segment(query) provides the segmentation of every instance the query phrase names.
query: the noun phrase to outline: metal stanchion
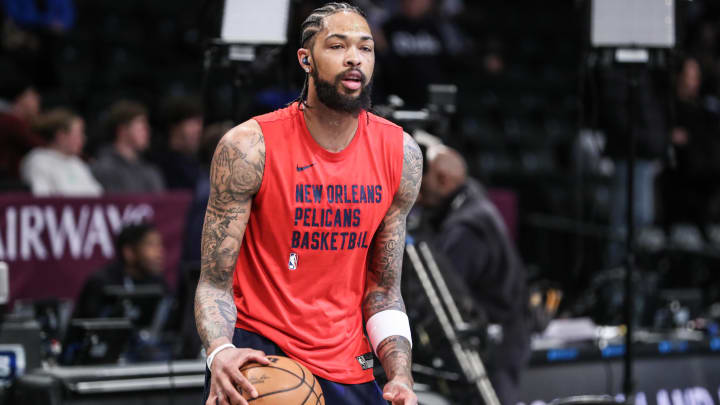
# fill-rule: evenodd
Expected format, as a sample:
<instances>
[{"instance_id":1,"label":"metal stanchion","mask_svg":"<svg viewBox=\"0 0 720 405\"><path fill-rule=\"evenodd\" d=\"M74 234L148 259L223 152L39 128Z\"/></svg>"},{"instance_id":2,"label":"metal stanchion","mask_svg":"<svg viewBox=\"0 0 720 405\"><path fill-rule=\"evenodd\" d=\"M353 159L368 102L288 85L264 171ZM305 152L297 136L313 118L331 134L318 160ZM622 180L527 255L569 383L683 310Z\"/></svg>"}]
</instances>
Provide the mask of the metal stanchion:
<instances>
[{"instance_id":1,"label":"metal stanchion","mask_svg":"<svg viewBox=\"0 0 720 405\"><path fill-rule=\"evenodd\" d=\"M473 385L486 405L501 405L490 382L479 354L476 350L466 347L456 333L466 328L468 324L463 321L454 299L450 293L446 283L428 246L424 241L419 243L420 254L416 248L413 240L409 237L406 246L406 253L437 318L444 333L450 344L453 353L466 380ZM427 264L427 270L424 263L423 258Z\"/></svg>"}]
</instances>

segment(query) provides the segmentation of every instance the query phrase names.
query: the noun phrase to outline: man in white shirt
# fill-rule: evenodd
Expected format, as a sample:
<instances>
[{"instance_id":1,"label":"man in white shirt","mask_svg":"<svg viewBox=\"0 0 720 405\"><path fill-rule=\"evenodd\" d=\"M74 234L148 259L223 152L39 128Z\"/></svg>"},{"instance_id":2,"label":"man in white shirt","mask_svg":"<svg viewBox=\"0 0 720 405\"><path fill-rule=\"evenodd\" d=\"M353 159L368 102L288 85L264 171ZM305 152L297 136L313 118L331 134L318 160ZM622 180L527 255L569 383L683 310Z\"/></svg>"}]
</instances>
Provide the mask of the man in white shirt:
<instances>
[{"instance_id":1,"label":"man in white shirt","mask_svg":"<svg viewBox=\"0 0 720 405\"><path fill-rule=\"evenodd\" d=\"M102 187L93 176L88 166L80 157L85 142L84 123L83 119L67 109L57 108L40 117L34 131L48 140L47 146L34 148L22 161L20 170L23 181L30 186L33 194L37 196L99 196L103 191Z\"/></svg>"}]
</instances>

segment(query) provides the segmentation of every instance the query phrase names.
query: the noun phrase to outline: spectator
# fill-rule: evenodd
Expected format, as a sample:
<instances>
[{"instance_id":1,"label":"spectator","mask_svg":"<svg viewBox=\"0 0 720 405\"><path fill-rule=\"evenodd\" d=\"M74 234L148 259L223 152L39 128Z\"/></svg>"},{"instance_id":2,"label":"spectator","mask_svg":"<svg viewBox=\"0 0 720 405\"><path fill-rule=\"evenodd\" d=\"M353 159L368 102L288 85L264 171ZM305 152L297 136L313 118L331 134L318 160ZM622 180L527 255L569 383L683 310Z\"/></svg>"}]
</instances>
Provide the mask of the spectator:
<instances>
[{"instance_id":1,"label":"spectator","mask_svg":"<svg viewBox=\"0 0 720 405\"><path fill-rule=\"evenodd\" d=\"M381 65L378 70L380 77L380 90L388 95L395 94L404 100L406 108L423 108L427 103L427 85L435 83L451 83L452 57L460 52L464 45L458 30L447 19L440 17L434 12L436 7L434 0L402 0L400 14L392 18L382 25L382 32L388 48L380 57Z\"/></svg>"},{"instance_id":2,"label":"spectator","mask_svg":"<svg viewBox=\"0 0 720 405\"><path fill-rule=\"evenodd\" d=\"M457 151L440 144L429 146L426 151L425 168L418 202L424 209L424 214L433 234L433 245L449 259L458 275L465 281L476 302L485 313L490 322L503 325L503 340L492 353L488 362L488 375L502 404L517 404L520 374L529 358L528 299L524 267L497 208L491 203L480 184L475 179L468 178L466 163Z\"/></svg>"},{"instance_id":3,"label":"spectator","mask_svg":"<svg viewBox=\"0 0 720 405\"><path fill-rule=\"evenodd\" d=\"M19 166L23 156L33 148L43 144L42 139L31 132L31 123L38 114L40 110L41 97L34 87L31 81L22 74L7 66L2 66L0 69L4 71L0 78L0 179L13 180L19 180Z\"/></svg>"},{"instance_id":4,"label":"spectator","mask_svg":"<svg viewBox=\"0 0 720 405\"><path fill-rule=\"evenodd\" d=\"M162 334L164 328L168 327L172 300L164 278L165 260L165 253L161 234L150 224L132 224L122 229L117 239L117 259L91 276L84 285L75 307L74 318L126 318L132 322L134 327L123 357L127 362L168 361L171 353L172 335L168 338ZM73 350L69 350L64 354L66 362L72 363Z\"/></svg>"},{"instance_id":5,"label":"spectator","mask_svg":"<svg viewBox=\"0 0 720 405\"><path fill-rule=\"evenodd\" d=\"M116 244L116 260L94 274L86 281L75 306L74 318L96 318L129 315L124 313L117 313L118 308L105 292L105 287L112 286L118 286L130 291L141 285L160 285L166 288L163 276L164 272L164 248L161 235L152 225L146 224L127 225L118 236ZM130 314L130 318L141 315Z\"/></svg>"},{"instance_id":6,"label":"spectator","mask_svg":"<svg viewBox=\"0 0 720 405\"><path fill-rule=\"evenodd\" d=\"M47 146L34 148L23 160L21 164L21 177L30 187L34 195L99 196L102 192L102 188L92 175L88 166L80 157L85 141L84 120L69 110L59 108L42 115L34 126L35 132L47 140Z\"/></svg>"},{"instance_id":7,"label":"spectator","mask_svg":"<svg viewBox=\"0 0 720 405\"><path fill-rule=\"evenodd\" d=\"M720 174L720 163L717 158L720 154L720 140L718 136L717 124L720 120L720 113L717 99L710 97L701 97L701 89L703 85L703 76L699 62L694 58L685 58L681 63L677 81L675 100L676 122L671 134L671 141L675 155L675 166L665 170L661 179L665 218L665 224L668 228L671 223L689 221L695 223L704 235L706 226L712 220L718 220L717 212L713 213L710 201L718 191L718 183L717 179Z\"/></svg>"},{"instance_id":8,"label":"spectator","mask_svg":"<svg viewBox=\"0 0 720 405\"><path fill-rule=\"evenodd\" d=\"M108 127L112 137L112 145L101 150L98 158L91 166L94 175L102 185L106 192L159 192L164 190L164 184L160 173L157 168L149 164L142 159L141 154L149 147L150 133L147 111L143 105L131 101L123 100L115 103L110 109L108 120Z\"/></svg>"},{"instance_id":9,"label":"spectator","mask_svg":"<svg viewBox=\"0 0 720 405\"><path fill-rule=\"evenodd\" d=\"M198 177L200 166L197 156L203 129L203 117L201 107L195 100L188 98L176 98L168 101L165 107L165 119L167 126L167 143L157 153L153 154L152 160L158 165L163 174L166 186L171 189L194 189Z\"/></svg>"}]
</instances>

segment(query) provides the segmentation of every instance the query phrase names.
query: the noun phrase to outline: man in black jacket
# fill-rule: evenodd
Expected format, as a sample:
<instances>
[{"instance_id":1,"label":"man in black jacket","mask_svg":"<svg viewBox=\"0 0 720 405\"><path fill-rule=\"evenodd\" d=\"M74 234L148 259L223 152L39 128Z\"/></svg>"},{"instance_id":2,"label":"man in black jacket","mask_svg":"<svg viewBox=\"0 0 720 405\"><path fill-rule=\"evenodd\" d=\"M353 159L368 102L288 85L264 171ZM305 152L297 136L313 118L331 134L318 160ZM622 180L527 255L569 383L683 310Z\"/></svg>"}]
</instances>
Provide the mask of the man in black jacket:
<instances>
[{"instance_id":1,"label":"man in black jacket","mask_svg":"<svg viewBox=\"0 0 720 405\"><path fill-rule=\"evenodd\" d=\"M699 62L694 57L687 57L680 63L675 90L675 120L671 135L671 140L675 157L675 165L664 169L660 179L663 201L664 224L669 231L671 224L682 222L693 222L707 239L708 237L706 227L718 218L718 210L716 202L720 193L720 184L717 180L720 174L720 139L717 135L720 121L720 111L718 99L711 94L703 95L703 76Z\"/></svg>"},{"instance_id":2,"label":"man in black jacket","mask_svg":"<svg viewBox=\"0 0 720 405\"><path fill-rule=\"evenodd\" d=\"M502 404L517 404L520 373L529 358L529 333L526 319L528 301L524 267L498 210L488 198L482 186L475 180L467 176L466 162L458 152L443 145L432 145L427 148L425 164L427 170L423 177L418 203L424 207L424 216L434 232L433 245L448 257L458 275L466 282L476 302L486 313L488 320L503 326L503 339L488 361L488 374Z\"/></svg>"},{"instance_id":3,"label":"man in black jacket","mask_svg":"<svg viewBox=\"0 0 720 405\"><path fill-rule=\"evenodd\" d=\"M170 302L167 285L164 280L164 248L161 235L151 224L137 224L124 227L117 238L117 259L88 278L76 303L73 318L126 318L132 322L134 328L124 352L124 357L127 362L163 361L170 358L171 343L163 337L162 330L170 323L169 314ZM73 350L66 350L63 361L73 365L75 355ZM78 342L66 342L68 349Z\"/></svg>"},{"instance_id":4,"label":"man in black jacket","mask_svg":"<svg viewBox=\"0 0 720 405\"><path fill-rule=\"evenodd\" d=\"M129 317L131 321L152 317L152 314L143 314L136 311L127 312L123 306L119 306L116 299L107 293L107 287L117 287L130 292L141 286L155 285L165 287L163 276L164 266L164 249L161 234L151 225L147 224L127 225L119 234L117 240L117 259L91 276L86 282L76 303L73 318ZM146 308L139 308L140 312Z\"/></svg>"}]
</instances>

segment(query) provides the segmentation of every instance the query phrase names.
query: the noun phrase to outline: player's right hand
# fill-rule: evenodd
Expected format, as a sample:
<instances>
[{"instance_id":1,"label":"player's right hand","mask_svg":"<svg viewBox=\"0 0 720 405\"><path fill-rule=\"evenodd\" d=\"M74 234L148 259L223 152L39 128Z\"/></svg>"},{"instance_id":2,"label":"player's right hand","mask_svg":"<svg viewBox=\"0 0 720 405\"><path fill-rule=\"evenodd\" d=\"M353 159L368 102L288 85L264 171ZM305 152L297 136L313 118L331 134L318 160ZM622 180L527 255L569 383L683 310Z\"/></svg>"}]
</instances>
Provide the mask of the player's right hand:
<instances>
[{"instance_id":1,"label":"player's right hand","mask_svg":"<svg viewBox=\"0 0 720 405\"><path fill-rule=\"evenodd\" d=\"M212 362L210 392L206 405L248 405L248 403L241 393L248 391L253 398L258 397L258 392L241 372L240 370L246 363L255 362L265 365L269 364L269 360L265 356L264 352L252 349L242 348L230 348L218 352Z\"/></svg>"}]
</instances>

